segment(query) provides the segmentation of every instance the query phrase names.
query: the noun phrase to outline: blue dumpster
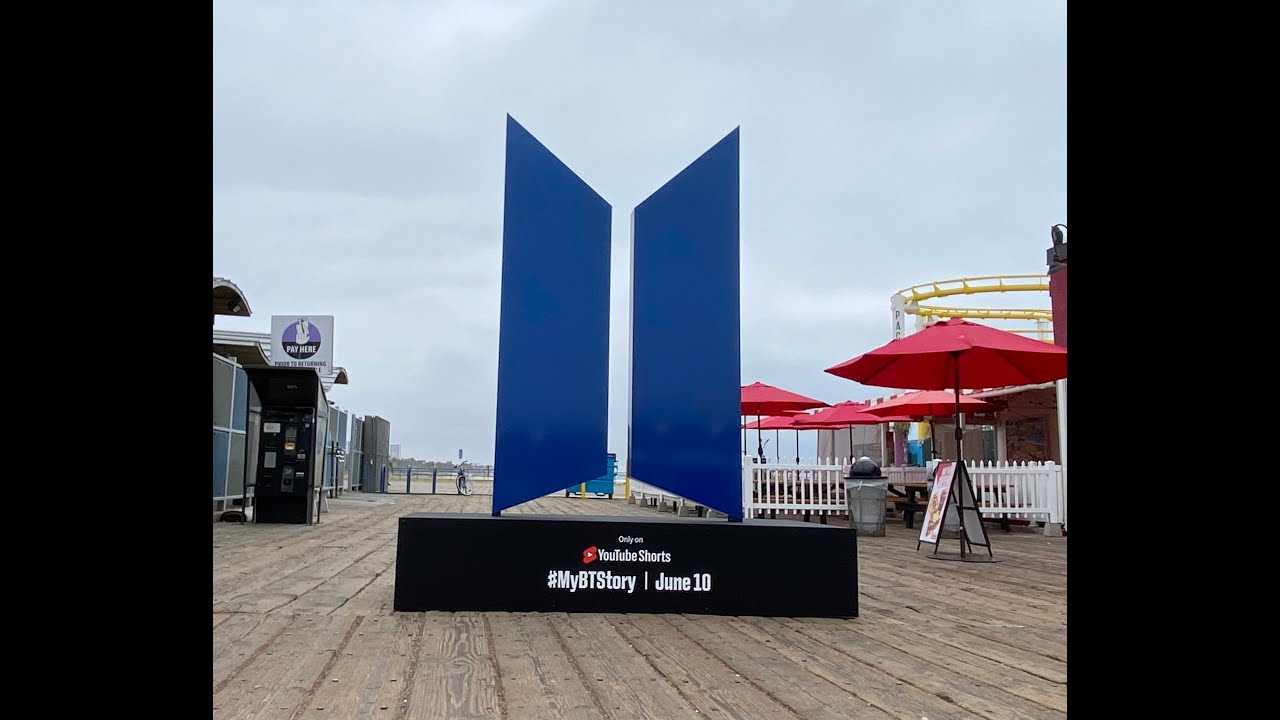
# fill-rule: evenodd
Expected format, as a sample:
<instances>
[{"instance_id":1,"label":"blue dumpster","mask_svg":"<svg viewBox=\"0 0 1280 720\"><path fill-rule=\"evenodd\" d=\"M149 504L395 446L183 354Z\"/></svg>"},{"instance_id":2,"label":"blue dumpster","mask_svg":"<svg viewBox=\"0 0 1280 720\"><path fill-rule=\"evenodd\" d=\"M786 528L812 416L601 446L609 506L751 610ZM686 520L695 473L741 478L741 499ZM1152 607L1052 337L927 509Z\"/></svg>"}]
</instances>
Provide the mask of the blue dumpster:
<instances>
[{"instance_id":1,"label":"blue dumpster","mask_svg":"<svg viewBox=\"0 0 1280 720\"><path fill-rule=\"evenodd\" d=\"M611 453L607 455L605 474L595 479L589 480L585 483L587 493L613 498L615 485L616 469L616 454ZM581 491L582 483L575 483L565 489L565 496L568 497Z\"/></svg>"}]
</instances>

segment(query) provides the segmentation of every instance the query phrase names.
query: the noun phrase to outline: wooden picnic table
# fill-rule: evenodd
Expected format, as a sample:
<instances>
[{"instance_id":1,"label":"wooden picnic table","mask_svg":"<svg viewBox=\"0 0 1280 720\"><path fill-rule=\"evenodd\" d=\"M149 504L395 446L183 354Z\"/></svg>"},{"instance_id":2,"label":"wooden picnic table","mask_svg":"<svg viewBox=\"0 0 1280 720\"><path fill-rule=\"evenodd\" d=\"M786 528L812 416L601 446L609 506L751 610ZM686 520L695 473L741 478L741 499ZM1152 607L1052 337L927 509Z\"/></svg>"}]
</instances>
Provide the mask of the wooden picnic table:
<instances>
[{"instance_id":1,"label":"wooden picnic table","mask_svg":"<svg viewBox=\"0 0 1280 720\"><path fill-rule=\"evenodd\" d=\"M887 486L890 493L888 500L896 505L903 514L907 529L913 528L915 512L924 513L927 508L927 501L929 494L927 481L910 481L899 483L891 483Z\"/></svg>"}]
</instances>

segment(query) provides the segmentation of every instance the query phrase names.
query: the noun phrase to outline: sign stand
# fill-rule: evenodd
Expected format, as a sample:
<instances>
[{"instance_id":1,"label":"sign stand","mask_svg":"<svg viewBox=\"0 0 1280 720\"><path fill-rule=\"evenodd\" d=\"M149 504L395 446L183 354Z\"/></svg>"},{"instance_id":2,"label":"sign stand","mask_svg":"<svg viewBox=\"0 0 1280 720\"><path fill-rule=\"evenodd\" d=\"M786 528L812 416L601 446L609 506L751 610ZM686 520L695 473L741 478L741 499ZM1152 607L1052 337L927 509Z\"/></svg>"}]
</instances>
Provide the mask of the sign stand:
<instances>
[{"instance_id":1,"label":"sign stand","mask_svg":"<svg viewBox=\"0 0 1280 720\"><path fill-rule=\"evenodd\" d=\"M917 545L917 552L923 543L932 543L936 547L929 558L940 560L958 560L968 562L1000 562L994 558L991 546L966 466L961 463L943 462L938 465L933 491L930 496L921 533ZM940 536L945 522L953 509L959 523L960 539L960 551L958 555L952 554L938 555L941 544ZM985 547L988 551L988 558L983 558L973 552L973 546Z\"/></svg>"}]
</instances>

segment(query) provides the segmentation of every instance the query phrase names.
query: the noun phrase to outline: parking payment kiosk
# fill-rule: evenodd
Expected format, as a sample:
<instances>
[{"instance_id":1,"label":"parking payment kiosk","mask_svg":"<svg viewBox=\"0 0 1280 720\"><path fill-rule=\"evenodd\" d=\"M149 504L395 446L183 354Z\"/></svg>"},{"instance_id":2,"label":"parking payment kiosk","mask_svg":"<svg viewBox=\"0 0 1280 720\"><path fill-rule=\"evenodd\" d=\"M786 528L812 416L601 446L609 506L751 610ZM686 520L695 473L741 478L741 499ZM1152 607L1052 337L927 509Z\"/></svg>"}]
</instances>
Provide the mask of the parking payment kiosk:
<instances>
[{"instance_id":1,"label":"parking payment kiosk","mask_svg":"<svg viewBox=\"0 0 1280 720\"><path fill-rule=\"evenodd\" d=\"M255 490L254 522L309 524L315 519L315 493L323 477L325 458L323 440L326 423L317 421L317 407L327 407L318 375L313 371L288 368L248 368L247 372L251 385L249 408L251 419L249 427L257 433L249 444L252 453L250 466Z\"/></svg>"}]
</instances>

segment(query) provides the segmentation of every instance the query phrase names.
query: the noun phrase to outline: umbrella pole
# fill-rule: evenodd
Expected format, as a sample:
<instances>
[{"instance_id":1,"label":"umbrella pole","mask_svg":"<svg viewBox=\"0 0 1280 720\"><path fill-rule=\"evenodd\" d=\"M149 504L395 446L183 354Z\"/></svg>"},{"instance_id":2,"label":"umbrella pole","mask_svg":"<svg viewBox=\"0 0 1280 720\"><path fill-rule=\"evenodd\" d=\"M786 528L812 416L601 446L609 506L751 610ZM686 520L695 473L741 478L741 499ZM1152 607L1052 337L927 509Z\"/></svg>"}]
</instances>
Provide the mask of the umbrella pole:
<instances>
[{"instance_id":1,"label":"umbrella pole","mask_svg":"<svg viewBox=\"0 0 1280 720\"><path fill-rule=\"evenodd\" d=\"M955 428L954 433L957 444L957 471L963 472L965 469L963 465L963 438L964 430L962 425L960 405L961 397L959 361L959 354L955 352L953 356L954 362L954 393L955 403L954 412ZM963 502L957 502L957 513L960 521L961 547L961 560L965 558L968 541L968 533L964 523ZM961 499L965 496L962 489ZM972 551L970 546L968 551Z\"/></svg>"},{"instance_id":2,"label":"umbrella pole","mask_svg":"<svg viewBox=\"0 0 1280 720\"><path fill-rule=\"evenodd\" d=\"M780 464L780 430L775 429L775 462Z\"/></svg>"},{"instance_id":3,"label":"umbrella pole","mask_svg":"<svg viewBox=\"0 0 1280 720\"><path fill-rule=\"evenodd\" d=\"M743 423L742 432L742 453L745 458L746 455L747 431L747 427L746 423Z\"/></svg>"},{"instance_id":4,"label":"umbrella pole","mask_svg":"<svg viewBox=\"0 0 1280 720\"><path fill-rule=\"evenodd\" d=\"M761 418L759 405L757 405L757 434L758 446L757 453L760 463L763 464L764 460L763 446L762 444L760 424Z\"/></svg>"},{"instance_id":5,"label":"umbrella pole","mask_svg":"<svg viewBox=\"0 0 1280 720\"><path fill-rule=\"evenodd\" d=\"M849 434L850 446L850 450L849 459L851 465L854 461L854 444L853 425L851 424L848 428Z\"/></svg>"},{"instance_id":6,"label":"umbrella pole","mask_svg":"<svg viewBox=\"0 0 1280 720\"><path fill-rule=\"evenodd\" d=\"M959 363L957 354L954 368L955 388L954 392L955 402L954 418L956 424L954 433L957 443L957 463L963 463L963 454L962 443L964 430L962 426L960 405L961 397Z\"/></svg>"},{"instance_id":7,"label":"umbrella pole","mask_svg":"<svg viewBox=\"0 0 1280 720\"><path fill-rule=\"evenodd\" d=\"M800 464L799 445L799 430L795 430L795 437L796 459L796 464L798 465Z\"/></svg>"}]
</instances>

